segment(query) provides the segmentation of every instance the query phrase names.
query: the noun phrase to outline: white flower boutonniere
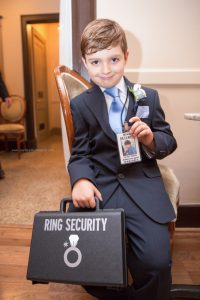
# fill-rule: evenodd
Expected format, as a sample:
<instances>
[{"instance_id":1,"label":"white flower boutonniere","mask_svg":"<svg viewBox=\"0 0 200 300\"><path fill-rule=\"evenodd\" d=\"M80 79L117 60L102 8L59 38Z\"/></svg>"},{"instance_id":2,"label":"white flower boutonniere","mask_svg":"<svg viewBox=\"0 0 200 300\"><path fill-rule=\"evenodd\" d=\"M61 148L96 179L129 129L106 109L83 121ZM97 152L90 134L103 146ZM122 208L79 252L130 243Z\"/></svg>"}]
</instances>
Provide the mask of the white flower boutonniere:
<instances>
[{"instance_id":1,"label":"white flower boutonniere","mask_svg":"<svg viewBox=\"0 0 200 300\"><path fill-rule=\"evenodd\" d=\"M146 92L141 88L141 84L137 84L139 83L135 84L134 84L133 88L128 86L129 92L133 94L135 98L135 101L138 102L138 101L147 97Z\"/></svg>"}]
</instances>

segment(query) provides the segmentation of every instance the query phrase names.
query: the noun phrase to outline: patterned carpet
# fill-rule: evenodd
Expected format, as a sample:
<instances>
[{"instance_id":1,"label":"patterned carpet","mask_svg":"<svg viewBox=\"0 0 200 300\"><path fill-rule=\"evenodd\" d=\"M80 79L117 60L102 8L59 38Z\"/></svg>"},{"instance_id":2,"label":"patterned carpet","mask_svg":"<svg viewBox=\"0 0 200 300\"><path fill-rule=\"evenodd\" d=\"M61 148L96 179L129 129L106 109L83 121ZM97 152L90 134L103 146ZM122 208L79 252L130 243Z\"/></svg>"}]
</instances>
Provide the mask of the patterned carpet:
<instances>
[{"instance_id":1,"label":"patterned carpet","mask_svg":"<svg viewBox=\"0 0 200 300\"><path fill-rule=\"evenodd\" d=\"M58 210L60 200L65 196L70 194L70 190L69 179L65 168L64 161L62 142L60 135L53 135L39 145L38 150L31 152L23 152L19 161L16 152L1 152L0 155L1 155L0 159L4 170L6 174L5 179L0 180L0 224L32 224L33 222L34 214L39 211L52 210Z\"/></svg>"}]
</instances>

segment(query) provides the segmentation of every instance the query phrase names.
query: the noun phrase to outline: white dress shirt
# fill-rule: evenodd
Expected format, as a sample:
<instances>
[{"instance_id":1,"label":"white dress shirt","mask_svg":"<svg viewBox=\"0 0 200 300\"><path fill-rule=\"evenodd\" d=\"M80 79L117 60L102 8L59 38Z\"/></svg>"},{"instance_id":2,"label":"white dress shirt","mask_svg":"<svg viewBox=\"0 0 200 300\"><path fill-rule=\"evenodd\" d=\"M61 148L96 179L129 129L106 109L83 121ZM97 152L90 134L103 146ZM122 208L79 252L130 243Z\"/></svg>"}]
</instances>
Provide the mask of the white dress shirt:
<instances>
[{"instance_id":1,"label":"white dress shirt","mask_svg":"<svg viewBox=\"0 0 200 300\"><path fill-rule=\"evenodd\" d=\"M124 80L124 77L122 77L120 81L115 87L117 87L119 90L119 96L122 103L123 104L125 104L125 101L126 103L126 105L125 105L126 109L127 110L128 110L129 98L130 97L127 98L127 95L127 87ZM111 104L113 100L113 97L104 92L106 88L104 88L100 87L100 88L104 94L105 95L106 103L108 111L109 112ZM126 98L128 99L127 100L126 102Z\"/></svg>"}]
</instances>

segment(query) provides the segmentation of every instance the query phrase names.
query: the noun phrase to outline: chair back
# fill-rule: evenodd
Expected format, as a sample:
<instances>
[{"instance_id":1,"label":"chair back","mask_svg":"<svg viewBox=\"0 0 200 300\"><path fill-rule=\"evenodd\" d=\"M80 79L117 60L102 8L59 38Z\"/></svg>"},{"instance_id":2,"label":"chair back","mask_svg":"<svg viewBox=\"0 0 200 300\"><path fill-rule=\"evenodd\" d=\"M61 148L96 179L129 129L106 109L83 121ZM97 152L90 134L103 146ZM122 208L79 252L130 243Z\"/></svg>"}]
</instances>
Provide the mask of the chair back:
<instances>
[{"instance_id":1,"label":"chair back","mask_svg":"<svg viewBox=\"0 0 200 300\"><path fill-rule=\"evenodd\" d=\"M170 199L173 206L174 210L177 216L177 210L179 203L179 199L180 185L179 181L171 168L166 165L161 164L159 163L158 165L161 173L166 191Z\"/></svg>"},{"instance_id":2,"label":"chair back","mask_svg":"<svg viewBox=\"0 0 200 300\"><path fill-rule=\"evenodd\" d=\"M76 72L70 69L65 66L62 65L55 68L54 72L60 99L65 124L67 133L68 140L70 152L71 152L72 148L73 141L74 135L74 131L72 117L70 107L70 103L71 99L72 99L91 87L91 84L87 81L80 75Z\"/></svg>"},{"instance_id":3,"label":"chair back","mask_svg":"<svg viewBox=\"0 0 200 300\"><path fill-rule=\"evenodd\" d=\"M18 95L12 95L10 96L12 99L12 104L9 108L5 102L4 101L1 105L1 115L5 122L10 123L21 123L24 116L26 107L24 98Z\"/></svg>"}]
</instances>

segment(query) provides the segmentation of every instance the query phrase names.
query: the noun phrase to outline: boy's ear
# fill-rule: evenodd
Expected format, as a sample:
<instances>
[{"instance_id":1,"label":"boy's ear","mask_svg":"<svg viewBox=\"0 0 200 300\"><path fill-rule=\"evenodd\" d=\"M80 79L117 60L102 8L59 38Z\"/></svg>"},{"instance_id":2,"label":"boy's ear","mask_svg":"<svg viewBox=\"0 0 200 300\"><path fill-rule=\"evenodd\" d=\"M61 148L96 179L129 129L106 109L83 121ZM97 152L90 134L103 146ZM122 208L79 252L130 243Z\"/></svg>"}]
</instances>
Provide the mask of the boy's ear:
<instances>
[{"instance_id":1,"label":"boy's ear","mask_svg":"<svg viewBox=\"0 0 200 300\"><path fill-rule=\"evenodd\" d=\"M87 70L87 65L84 57L82 57L82 62L83 60L84 65L86 68Z\"/></svg>"},{"instance_id":2,"label":"boy's ear","mask_svg":"<svg viewBox=\"0 0 200 300\"><path fill-rule=\"evenodd\" d=\"M125 61L129 60L128 59L129 53L128 49L127 51L124 55Z\"/></svg>"}]
</instances>

